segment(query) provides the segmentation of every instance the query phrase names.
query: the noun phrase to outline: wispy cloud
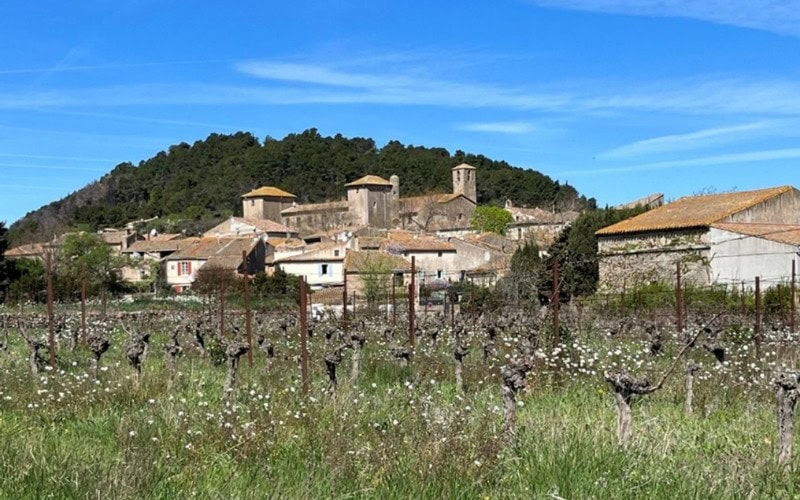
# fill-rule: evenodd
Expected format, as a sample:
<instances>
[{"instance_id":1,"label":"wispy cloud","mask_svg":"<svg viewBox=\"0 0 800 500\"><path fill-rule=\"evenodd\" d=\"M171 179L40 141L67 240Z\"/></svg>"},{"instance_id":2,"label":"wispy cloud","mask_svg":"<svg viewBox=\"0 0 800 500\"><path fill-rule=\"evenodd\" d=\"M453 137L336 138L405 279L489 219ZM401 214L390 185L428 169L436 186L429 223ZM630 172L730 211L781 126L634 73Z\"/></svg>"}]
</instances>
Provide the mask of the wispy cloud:
<instances>
[{"instance_id":1,"label":"wispy cloud","mask_svg":"<svg viewBox=\"0 0 800 500\"><path fill-rule=\"evenodd\" d=\"M488 108L579 114L636 111L663 112L703 115L744 115L775 116L800 115L800 83L790 80L750 80L731 78L701 78L664 82L613 82L601 81L567 82L545 86L511 86L481 81L443 79L419 74L413 67L404 72L402 68L349 70L347 64L308 63L263 61L242 63L234 67L238 71L263 81L238 85L191 82L168 84L125 84L92 88L36 90L26 89L0 92L0 109L55 109L160 105L227 105L374 104L378 105L452 107L469 109Z\"/></svg>"},{"instance_id":2,"label":"wispy cloud","mask_svg":"<svg viewBox=\"0 0 800 500\"><path fill-rule=\"evenodd\" d=\"M565 171L559 173L559 175L580 176L589 176L652 171L675 169L693 167L703 167L784 160L800 158L800 148L788 148L786 149L779 149L726 154L709 156L691 159L663 161L625 166Z\"/></svg>"},{"instance_id":3,"label":"wispy cloud","mask_svg":"<svg viewBox=\"0 0 800 500\"><path fill-rule=\"evenodd\" d=\"M681 151L697 149L735 140L751 133L769 128L771 124L763 121L733 126L713 128L682 134L667 135L638 141L600 153L596 157L605 159L622 158L671 151Z\"/></svg>"},{"instance_id":4,"label":"wispy cloud","mask_svg":"<svg viewBox=\"0 0 800 500\"><path fill-rule=\"evenodd\" d=\"M523 134L531 132L535 130L535 126L529 122L519 121L508 121L504 122L483 122L463 124L455 127L460 130L474 132L481 132L505 134Z\"/></svg>"},{"instance_id":5,"label":"wispy cloud","mask_svg":"<svg viewBox=\"0 0 800 500\"><path fill-rule=\"evenodd\" d=\"M768 31L793 36L800 36L800 0L529 0L533 3L542 6L566 9L629 15L687 18L734 26Z\"/></svg>"}]
</instances>

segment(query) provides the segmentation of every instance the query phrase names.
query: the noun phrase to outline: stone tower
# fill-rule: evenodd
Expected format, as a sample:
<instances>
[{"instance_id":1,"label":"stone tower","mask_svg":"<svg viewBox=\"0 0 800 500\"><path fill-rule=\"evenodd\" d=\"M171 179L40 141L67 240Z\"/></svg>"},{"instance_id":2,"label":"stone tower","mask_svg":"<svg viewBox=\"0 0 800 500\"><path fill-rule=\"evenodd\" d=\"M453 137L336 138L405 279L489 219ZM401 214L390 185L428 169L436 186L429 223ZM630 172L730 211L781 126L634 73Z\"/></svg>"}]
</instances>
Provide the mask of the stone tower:
<instances>
[{"instance_id":1,"label":"stone tower","mask_svg":"<svg viewBox=\"0 0 800 500\"><path fill-rule=\"evenodd\" d=\"M367 175L353 182L346 184L348 207L351 216L355 222L363 225L380 228L390 228L393 216L392 210L392 194L393 184L379 176Z\"/></svg>"},{"instance_id":2,"label":"stone tower","mask_svg":"<svg viewBox=\"0 0 800 500\"><path fill-rule=\"evenodd\" d=\"M462 194L472 201L473 203L477 203L476 176L476 168L466 163L462 163L452 169L453 189L453 194Z\"/></svg>"},{"instance_id":3,"label":"stone tower","mask_svg":"<svg viewBox=\"0 0 800 500\"><path fill-rule=\"evenodd\" d=\"M390 221L392 226L398 225L400 221L399 217L400 207L400 178L396 175L392 175L390 178L390 183L392 184L391 199L391 214Z\"/></svg>"},{"instance_id":4,"label":"stone tower","mask_svg":"<svg viewBox=\"0 0 800 500\"><path fill-rule=\"evenodd\" d=\"M249 192L242 196L243 210L243 216L247 218L263 220L270 220L276 222L281 223L281 210L292 206L296 197L292 194L272 186L265 186Z\"/></svg>"}]
</instances>

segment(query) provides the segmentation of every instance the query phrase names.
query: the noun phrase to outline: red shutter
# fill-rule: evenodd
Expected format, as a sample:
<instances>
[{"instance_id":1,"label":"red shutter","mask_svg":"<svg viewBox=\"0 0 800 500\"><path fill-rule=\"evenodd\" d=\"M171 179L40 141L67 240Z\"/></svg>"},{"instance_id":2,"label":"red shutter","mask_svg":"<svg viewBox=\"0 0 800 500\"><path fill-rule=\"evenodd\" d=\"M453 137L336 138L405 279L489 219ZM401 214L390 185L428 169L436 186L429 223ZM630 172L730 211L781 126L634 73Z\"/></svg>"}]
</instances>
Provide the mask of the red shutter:
<instances>
[{"instance_id":1,"label":"red shutter","mask_svg":"<svg viewBox=\"0 0 800 500\"><path fill-rule=\"evenodd\" d=\"M190 260L187 264L187 274L191 275L192 271L191 261Z\"/></svg>"},{"instance_id":2,"label":"red shutter","mask_svg":"<svg viewBox=\"0 0 800 500\"><path fill-rule=\"evenodd\" d=\"M175 265L177 265L177 275L180 276L181 276L181 262L179 262Z\"/></svg>"}]
</instances>

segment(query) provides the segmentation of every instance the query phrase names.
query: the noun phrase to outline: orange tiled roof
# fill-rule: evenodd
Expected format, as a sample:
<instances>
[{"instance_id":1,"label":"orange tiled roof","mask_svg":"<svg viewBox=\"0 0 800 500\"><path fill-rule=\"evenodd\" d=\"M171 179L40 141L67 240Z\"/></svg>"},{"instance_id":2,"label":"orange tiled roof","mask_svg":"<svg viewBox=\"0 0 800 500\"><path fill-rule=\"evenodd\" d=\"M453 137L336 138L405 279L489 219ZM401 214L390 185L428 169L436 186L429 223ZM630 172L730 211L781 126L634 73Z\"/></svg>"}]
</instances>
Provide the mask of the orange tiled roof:
<instances>
[{"instance_id":1,"label":"orange tiled roof","mask_svg":"<svg viewBox=\"0 0 800 500\"><path fill-rule=\"evenodd\" d=\"M264 186L249 192L243 195L242 198L269 197L281 197L296 198L296 196L292 194L273 186Z\"/></svg>"},{"instance_id":2,"label":"orange tiled roof","mask_svg":"<svg viewBox=\"0 0 800 500\"><path fill-rule=\"evenodd\" d=\"M393 234L385 243L383 248L389 249L391 251L420 252L429 251L456 251L455 246L448 242L436 238L428 237L410 238L402 236L398 238Z\"/></svg>"},{"instance_id":3,"label":"orange tiled roof","mask_svg":"<svg viewBox=\"0 0 800 500\"><path fill-rule=\"evenodd\" d=\"M790 186L778 187L751 191L702 196L685 197L637 216L599 230L595 234L602 236L664 230L681 229L707 227L714 223L721 222L728 217L795 189Z\"/></svg>"},{"instance_id":4,"label":"orange tiled roof","mask_svg":"<svg viewBox=\"0 0 800 500\"><path fill-rule=\"evenodd\" d=\"M345 187L351 187L366 186L370 185L375 186L392 186L391 182L386 180L381 177L374 175L367 175L345 185Z\"/></svg>"},{"instance_id":5,"label":"orange tiled roof","mask_svg":"<svg viewBox=\"0 0 800 500\"><path fill-rule=\"evenodd\" d=\"M196 241L191 245L179 251L167 258L167 260L209 260L213 257L231 256L241 260L242 251L250 252L257 245L257 240L250 238L203 238Z\"/></svg>"},{"instance_id":6,"label":"orange tiled roof","mask_svg":"<svg viewBox=\"0 0 800 500\"><path fill-rule=\"evenodd\" d=\"M744 235L756 237L772 241L793 245L800 245L800 225L786 224L758 223L715 223L712 227Z\"/></svg>"}]
</instances>

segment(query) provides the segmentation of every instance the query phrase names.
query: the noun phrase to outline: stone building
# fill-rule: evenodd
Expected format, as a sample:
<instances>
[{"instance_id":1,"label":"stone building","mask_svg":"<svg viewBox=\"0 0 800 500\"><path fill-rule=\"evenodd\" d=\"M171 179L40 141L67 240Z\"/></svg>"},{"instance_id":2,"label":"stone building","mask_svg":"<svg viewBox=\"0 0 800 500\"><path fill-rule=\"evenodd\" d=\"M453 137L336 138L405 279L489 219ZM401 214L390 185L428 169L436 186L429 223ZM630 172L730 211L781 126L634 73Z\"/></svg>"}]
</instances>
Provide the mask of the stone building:
<instances>
[{"instance_id":1,"label":"stone building","mask_svg":"<svg viewBox=\"0 0 800 500\"><path fill-rule=\"evenodd\" d=\"M580 213L575 211L553 212L537 208L516 207L510 199L505 202L505 210L511 214L513 221L506 226L506 235L516 241L524 241L533 240L541 248L547 248L555 241L559 234L577 219Z\"/></svg>"},{"instance_id":2,"label":"stone building","mask_svg":"<svg viewBox=\"0 0 800 500\"><path fill-rule=\"evenodd\" d=\"M675 283L676 265L680 264L684 281L699 285L705 285L742 275L730 269L741 269L742 259L738 265L722 262L738 251L744 259L743 247L722 246L725 239L718 236L720 231L733 229L728 224L739 224L736 229L744 231L742 224L800 224L800 191L790 186L784 186L760 190L703 196L686 197L597 231L599 259L599 285L601 289L613 290L654 282ZM761 249L768 253L764 243ZM751 276L755 276L754 272L747 272Z\"/></svg>"},{"instance_id":3,"label":"stone building","mask_svg":"<svg viewBox=\"0 0 800 500\"><path fill-rule=\"evenodd\" d=\"M387 180L375 175L368 175L345 185L347 193L346 199L312 204L296 204L294 195L272 186L260 188L243 195L243 211L245 219L260 219L271 220L304 232L322 232L337 229L356 229L365 227L385 229L398 228L412 229L418 231L432 231L449 228L468 228L477 202L476 168L464 163L452 169L453 193L401 198L400 179L396 174Z\"/></svg>"},{"instance_id":4,"label":"stone building","mask_svg":"<svg viewBox=\"0 0 800 500\"><path fill-rule=\"evenodd\" d=\"M249 192L242 196L243 200L243 215L245 219L254 219L271 220L277 222L281 222L281 211L292 206L297 198L292 194L275 187L267 186Z\"/></svg>"}]
</instances>

